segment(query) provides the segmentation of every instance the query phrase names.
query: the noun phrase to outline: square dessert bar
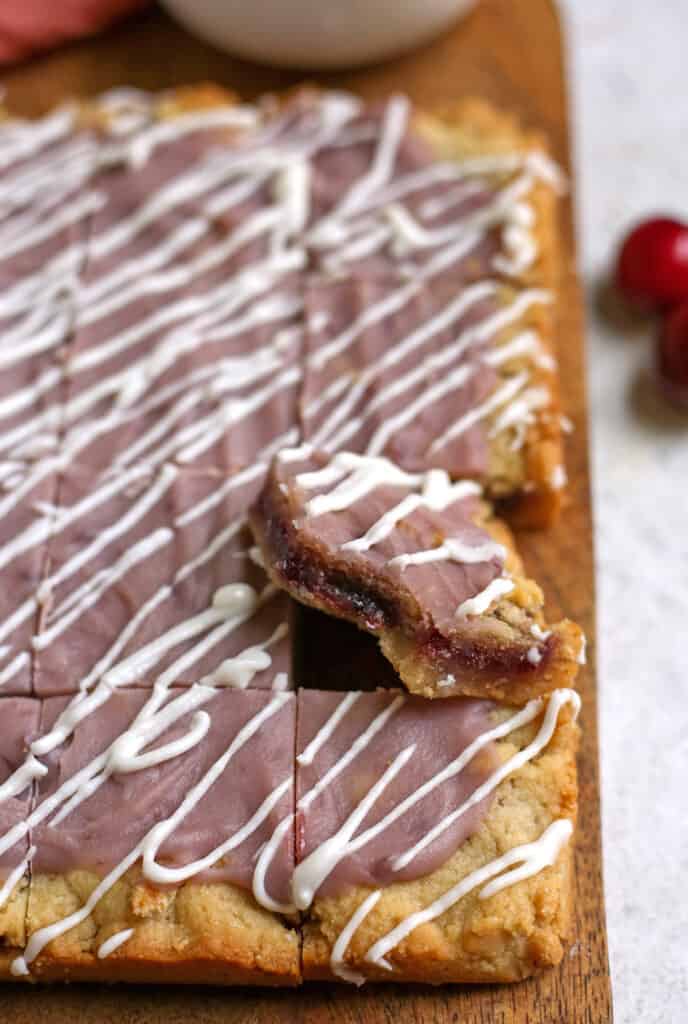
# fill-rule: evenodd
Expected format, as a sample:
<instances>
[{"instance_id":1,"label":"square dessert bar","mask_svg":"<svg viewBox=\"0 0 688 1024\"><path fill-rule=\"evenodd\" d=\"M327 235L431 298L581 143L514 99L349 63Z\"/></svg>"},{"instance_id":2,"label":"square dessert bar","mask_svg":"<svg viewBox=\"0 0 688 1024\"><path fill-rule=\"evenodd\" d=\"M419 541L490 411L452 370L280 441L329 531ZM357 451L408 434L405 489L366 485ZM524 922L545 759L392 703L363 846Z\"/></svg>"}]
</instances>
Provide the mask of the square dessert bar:
<instances>
[{"instance_id":1,"label":"square dessert bar","mask_svg":"<svg viewBox=\"0 0 688 1024\"><path fill-rule=\"evenodd\" d=\"M416 981L426 983L515 981L561 961L571 913L571 836L576 815L577 695L571 690L559 690L518 710L463 698L431 703L392 692L338 694L306 690L299 694L297 776L297 862L293 885L295 902L305 914L303 929L303 970L305 979Z\"/></svg>"},{"instance_id":2,"label":"square dessert bar","mask_svg":"<svg viewBox=\"0 0 688 1024\"><path fill-rule=\"evenodd\" d=\"M372 634L408 689L426 697L478 696L516 704L570 682L576 677L584 639L578 626L568 620L549 626L544 619L544 598L537 584L526 577L509 531L482 500L481 486L469 481L453 483L442 469L409 474L387 459L344 452L328 457L306 445L282 452L275 458L264 488L249 516L270 577L299 601L349 621Z\"/></svg>"},{"instance_id":3,"label":"square dessert bar","mask_svg":"<svg viewBox=\"0 0 688 1024\"><path fill-rule=\"evenodd\" d=\"M84 979L294 985L300 974L298 934L291 923L272 908L286 902L293 868L293 834L283 829L271 846L269 867L261 873L261 851L282 821L292 821L295 700L292 694L221 690L202 685L159 693L125 690L116 692L96 710L74 723L67 738L63 734L70 710L64 697L47 699L42 704L40 759L48 770L38 781L30 825L34 849L26 923L27 945L23 955L12 962L13 975L45 979Z\"/></svg>"},{"instance_id":4,"label":"square dessert bar","mask_svg":"<svg viewBox=\"0 0 688 1024\"><path fill-rule=\"evenodd\" d=\"M152 473L140 465L103 479L93 470L71 467L60 477L58 505L53 511L46 574L36 594L42 612L34 640L34 686L37 696L76 693L105 681L110 685L149 685L159 678L178 685L213 677L238 686L290 688L289 599L271 585L257 558L246 520L247 508L261 482L260 466L231 477L191 471L167 464ZM233 658L247 651L239 669Z\"/></svg>"},{"instance_id":5,"label":"square dessert bar","mask_svg":"<svg viewBox=\"0 0 688 1024\"><path fill-rule=\"evenodd\" d=\"M2 720L0 731L0 977L8 978L12 959L21 953L26 941L25 923L29 886L29 836L23 825L31 809L33 780L35 776L30 765L23 767L29 743L38 735L40 723L40 702L29 697L4 697L0 697L0 713Z\"/></svg>"},{"instance_id":6,"label":"square dessert bar","mask_svg":"<svg viewBox=\"0 0 688 1024\"><path fill-rule=\"evenodd\" d=\"M534 442L536 412L550 406L554 362L540 336L547 294L541 289L516 290L503 282L481 279L461 285L461 264L471 259L464 255L457 266L432 273L433 263L415 272L401 272L393 267L379 276L357 272L338 279L313 279L306 287L306 365L303 393L303 435L306 441L329 452L345 450L389 457L410 472L434 467L446 470L453 478L473 478L483 481L491 498L511 497L529 475L543 474L542 485L555 503L563 482L560 450L543 437L549 430L549 417L537 427L544 439Z\"/></svg>"}]
</instances>

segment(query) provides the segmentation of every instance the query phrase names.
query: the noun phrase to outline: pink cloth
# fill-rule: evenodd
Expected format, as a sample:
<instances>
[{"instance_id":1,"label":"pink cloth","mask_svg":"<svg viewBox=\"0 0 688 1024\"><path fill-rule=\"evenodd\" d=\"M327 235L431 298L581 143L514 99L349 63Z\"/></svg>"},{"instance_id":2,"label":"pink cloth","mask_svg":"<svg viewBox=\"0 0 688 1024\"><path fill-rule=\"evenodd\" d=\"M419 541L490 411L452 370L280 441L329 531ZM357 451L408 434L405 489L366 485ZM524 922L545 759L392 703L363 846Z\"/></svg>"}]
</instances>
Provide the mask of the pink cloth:
<instances>
[{"instance_id":1,"label":"pink cloth","mask_svg":"<svg viewBox=\"0 0 688 1024\"><path fill-rule=\"evenodd\" d=\"M95 33L120 17L146 6L150 0L0 0L0 63L15 62L37 51L50 48L70 39Z\"/></svg>"}]
</instances>

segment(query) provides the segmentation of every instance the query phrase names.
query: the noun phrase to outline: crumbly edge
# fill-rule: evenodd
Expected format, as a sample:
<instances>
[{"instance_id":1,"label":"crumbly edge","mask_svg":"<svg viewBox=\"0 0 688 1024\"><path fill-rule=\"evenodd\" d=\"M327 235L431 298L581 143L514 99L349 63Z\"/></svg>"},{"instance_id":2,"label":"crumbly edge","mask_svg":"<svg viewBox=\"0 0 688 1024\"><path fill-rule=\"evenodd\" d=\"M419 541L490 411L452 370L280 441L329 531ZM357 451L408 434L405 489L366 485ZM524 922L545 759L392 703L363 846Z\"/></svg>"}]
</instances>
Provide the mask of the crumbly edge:
<instances>
[{"instance_id":1,"label":"crumbly edge","mask_svg":"<svg viewBox=\"0 0 688 1024\"><path fill-rule=\"evenodd\" d=\"M501 367L501 373L510 376L527 366L531 373L530 387L547 387L551 397L550 404L536 412L521 448L515 451L511 447L513 432L507 429L495 438L491 448L487 487L495 499L509 498L509 517L512 522L531 527L547 526L557 520L565 491L557 478L564 466L559 373L534 364L531 360L513 359ZM474 156L519 152L537 151L547 155L548 147L541 134L524 131L516 118L477 98L467 98L432 114L416 114L416 125L421 134L431 142L441 156L458 160ZM539 252L533 267L512 283L517 287L542 287L556 296L561 281L561 246L557 217L557 194L550 185L537 179L527 198L535 214L534 236ZM498 336L495 343L500 344L524 327L536 330L546 355L556 358L555 312L551 305L537 304L520 321Z\"/></svg>"},{"instance_id":2,"label":"crumbly edge","mask_svg":"<svg viewBox=\"0 0 688 1024\"><path fill-rule=\"evenodd\" d=\"M16 884L0 911L0 979L7 980L12 978L10 967L12 961L24 948L26 936L25 925L29 891L29 874L25 874Z\"/></svg>"},{"instance_id":3,"label":"crumbly edge","mask_svg":"<svg viewBox=\"0 0 688 1024\"><path fill-rule=\"evenodd\" d=\"M99 902L87 919L47 945L30 966L32 980L80 980L230 984L291 986L300 983L300 936L295 926L259 906L248 891L226 883L203 884L192 881L175 888L153 888L142 878L140 865L134 865ZM90 871L74 870L61 875L37 874L31 879L26 924L27 939L40 928L62 919L81 908L99 883L99 877ZM100 960L96 954L102 943L116 933L134 927L133 937L108 956Z\"/></svg>"},{"instance_id":4,"label":"crumbly edge","mask_svg":"<svg viewBox=\"0 0 688 1024\"><path fill-rule=\"evenodd\" d=\"M234 92L216 84L207 82L147 94L151 100L151 119L162 121L186 114L227 106L236 106L241 100ZM108 111L100 105L97 97L93 100L78 100L78 120L84 127L107 128L109 116Z\"/></svg>"},{"instance_id":5,"label":"crumbly edge","mask_svg":"<svg viewBox=\"0 0 688 1024\"><path fill-rule=\"evenodd\" d=\"M507 548L506 568L513 574L515 589L495 603L488 612L474 619L463 645L458 637L453 650L450 641L444 653L423 649L432 625L423 623L421 613L411 593L401 597L391 584L372 573L352 568L351 562L328 555L316 542L299 540L288 495L281 493L272 471L261 495L249 514L249 521L271 579L299 602L348 621L377 637L383 654L393 665L407 689L425 697L475 696L519 704L560 686L570 685L577 675L582 636L579 626L566 620L547 628L543 614L544 597L538 585L524 575L511 530L500 520L493 517L487 505L482 505L477 521ZM528 663L527 650L537 642L531 632L532 625L551 629L540 664ZM440 685L450 673L456 677L452 685ZM290 571L290 562L301 567Z\"/></svg>"},{"instance_id":6,"label":"crumbly edge","mask_svg":"<svg viewBox=\"0 0 688 1024\"><path fill-rule=\"evenodd\" d=\"M489 812L478 829L440 868L422 879L387 886L376 905L356 931L345 953L346 966L373 981L440 983L510 982L523 979L562 961L572 916L572 840L564 847L554 865L482 901L475 889L435 920L418 927L386 956L394 971L368 964L363 957L370 947L410 914L423 909L471 872L518 845L536 840L555 819L566 817L575 822L577 811L576 751L579 731L572 718L563 714L551 741L542 753L498 786ZM357 886L336 897L316 899L304 924L303 978L337 980L329 965L334 942L370 890ZM533 737L537 722L519 730L498 744L499 755L506 760ZM504 708L498 714L501 719L507 714Z\"/></svg>"},{"instance_id":7,"label":"crumbly edge","mask_svg":"<svg viewBox=\"0 0 688 1024\"><path fill-rule=\"evenodd\" d=\"M416 646L399 630L392 630L380 637L380 649L390 661L410 692L428 698L460 696L487 697L499 702L520 704L554 689L573 685L578 674L583 640L582 630L575 622L565 619L549 625L544 618L544 596L538 584L526 576L513 533L504 521L494 516L486 505L479 524L507 550L505 566L515 584L514 590L493 603L484 615L486 644L502 643L508 645L520 640L524 646L538 643L530 630L534 627L549 632L541 669L530 674L496 674L486 681L476 674L475 679L459 662L454 673L451 662L435 663L421 654ZM457 674L455 684L447 685L448 674Z\"/></svg>"}]
</instances>

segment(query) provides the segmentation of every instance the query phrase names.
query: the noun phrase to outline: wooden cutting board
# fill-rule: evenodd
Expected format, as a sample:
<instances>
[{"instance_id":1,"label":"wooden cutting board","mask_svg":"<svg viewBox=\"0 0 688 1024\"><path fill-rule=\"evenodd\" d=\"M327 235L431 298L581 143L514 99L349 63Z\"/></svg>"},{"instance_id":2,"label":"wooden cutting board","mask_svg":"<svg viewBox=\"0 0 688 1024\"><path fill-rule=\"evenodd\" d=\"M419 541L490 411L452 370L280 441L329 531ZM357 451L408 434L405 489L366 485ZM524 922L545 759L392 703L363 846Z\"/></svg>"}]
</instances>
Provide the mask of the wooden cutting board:
<instances>
[{"instance_id":1,"label":"wooden cutting board","mask_svg":"<svg viewBox=\"0 0 688 1024\"><path fill-rule=\"evenodd\" d=\"M445 987L366 986L361 991L338 985L308 986L298 991L276 991L85 986L57 988L6 986L0 991L0 1020L20 1024L173 1024L231 1022L246 1024L378 1024L412 1022L454 1024L608 1024L612 1018L601 869L600 822L595 671L593 562L588 470L582 303L576 275L571 203L565 203L563 213L564 261L558 336L564 407L575 428L566 446L571 500L556 530L522 535L519 540L529 569L547 591L550 620L566 614L582 624L589 638L588 665L581 675L583 741L580 759L580 820L576 858L576 910L572 946L561 967L522 984L498 987ZM471 93L519 113L526 125L546 132L557 161L569 168L569 137L560 29L550 0L482 0L475 12L444 37L407 57L360 72L308 77L372 97L401 89L426 108ZM95 40L75 45L5 73L6 101L12 111L32 117L71 95L90 95L119 84L157 89L206 80L219 82L250 98L264 91L287 88L301 79L298 75L261 68L228 57L191 38L160 12L152 11Z\"/></svg>"}]
</instances>

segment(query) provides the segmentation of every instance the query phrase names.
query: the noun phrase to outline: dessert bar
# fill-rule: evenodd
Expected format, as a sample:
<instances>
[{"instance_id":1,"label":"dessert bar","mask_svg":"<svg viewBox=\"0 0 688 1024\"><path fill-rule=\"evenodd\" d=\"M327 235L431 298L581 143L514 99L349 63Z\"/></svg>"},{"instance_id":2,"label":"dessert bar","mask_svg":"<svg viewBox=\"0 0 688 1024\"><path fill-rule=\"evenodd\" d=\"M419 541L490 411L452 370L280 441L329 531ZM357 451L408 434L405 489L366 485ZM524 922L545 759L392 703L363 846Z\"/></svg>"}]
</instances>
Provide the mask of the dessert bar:
<instances>
[{"instance_id":1,"label":"dessert bar","mask_svg":"<svg viewBox=\"0 0 688 1024\"><path fill-rule=\"evenodd\" d=\"M40 759L47 770L37 782L33 811L27 821L34 849L26 923L27 949L11 963L13 975L39 978L226 983L293 984L299 979L299 940L293 924L269 908L286 900L293 868L293 836L283 831L270 848L270 864L262 876L258 900L252 894L257 857L281 821L292 814L295 699L291 694L222 690L199 684L187 690L119 691L74 725L66 738L68 698L56 697L42 701Z\"/></svg>"},{"instance_id":2,"label":"dessert bar","mask_svg":"<svg viewBox=\"0 0 688 1024\"><path fill-rule=\"evenodd\" d=\"M561 689L518 710L463 698L429 704L420 699L387 692L337 694L307 690L299 694L297 776L297 863L293 885L295 904L305 912L303 960L304 978L338 978L359 983L366 979L435 982L514 981L560 960L570 915L570 838L576 813L577 694Z\"/></svg>"},{"instance_id":3,"label":"dessert bar","mask_svg":"<svg viewBox=\"0 0 688 1024\"><path fill-rule=\"evenodd\" d=\"M177 685L223 676L223 663L248 647L263 652L247 676L226 675L227 685L290 688L289 599L274 589L257 560L253 540L246 522L246 512L262 476L256 468L228 477L182 469L166 463L155 472L139 465L100 480L94 470L73 466L60 477L58 507L45 513L52 517L46 573L37 591L41 612L34 641L34 690L39 697L87 690L104 680L111 686L149 685L160 677Z\"/></svg>"},{"instance_id":4,"label":"dessert bar","mask_svg":"<svg viewBox=\"0 0 688 1024\"><path fill-rule=\"evenodd\" d=\"M508 530L483 502L481 486L469 481L453 483L442 469L410 474L387 459L344 452L328 458L307 446L284 450L275 458L264 488L249 516L271 578L298 600L349 621L378 637L381 648L409 690L428 697L462 695L485 696L516 704L574 680L583 648L581 629L567 620L551 625L544 619L542 591L524 572Z\"/></svg>"}]
</instances>

